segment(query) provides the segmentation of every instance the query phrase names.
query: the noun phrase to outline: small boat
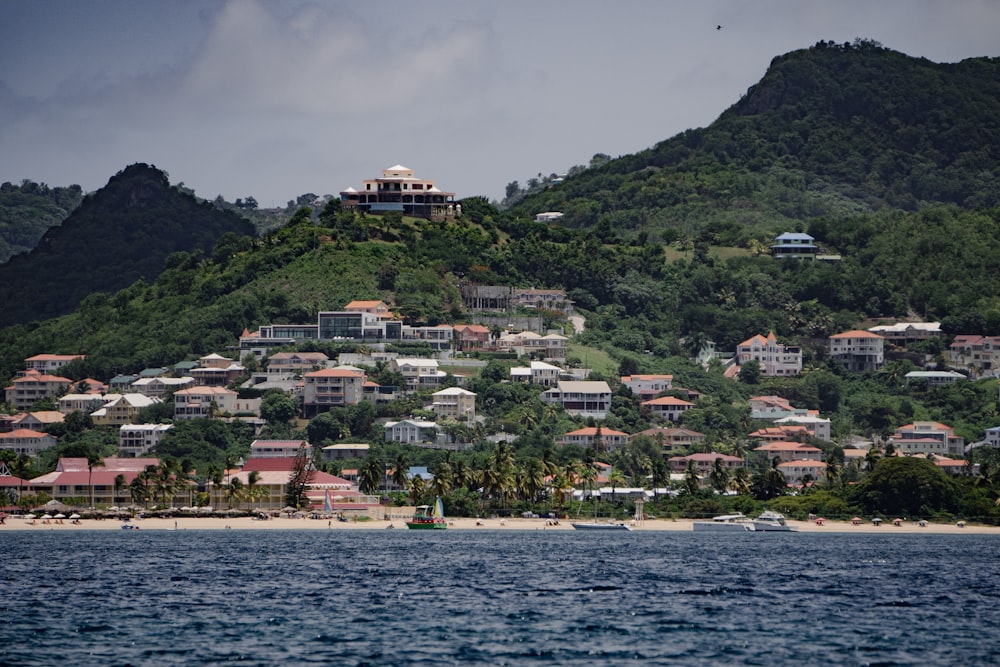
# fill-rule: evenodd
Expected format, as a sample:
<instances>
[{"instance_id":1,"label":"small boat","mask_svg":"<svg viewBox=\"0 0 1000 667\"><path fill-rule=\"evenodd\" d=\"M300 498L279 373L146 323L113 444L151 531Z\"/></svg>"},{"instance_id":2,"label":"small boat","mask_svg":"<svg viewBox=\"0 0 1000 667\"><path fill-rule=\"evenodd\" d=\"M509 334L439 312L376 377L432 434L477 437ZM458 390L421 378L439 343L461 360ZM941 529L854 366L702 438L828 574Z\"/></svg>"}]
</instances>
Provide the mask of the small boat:
<instances>
[{"instance_id":1,"label":"small boat","mask_svg":"<svg viewBox=\"0 0 1000 667\"><path fill-rule=\"evenodd\" d=\"M426 530L429 529L447 529L447 522L444 516L443 504L440 498L437 498L434 505L424 505L416 507L414 514L406 523L408 529Z\"/></svg>"},{"instance_id":2,"label":"small boat","mask_svg":"<svg viewBox=\"0 0 1000 667\"><path fill-rule=\"evenodd\" d=\"M799 528L787 524L785 516L777 512L768 510L763 512L760 516L753 520L754 529L757 531L774 532L797 532Z\"/></svg>"},{"instance_id":3,"label":"small boat","mask_svg":"<svg viewBox=\"0 0 1000 667\"><path fill-rule=\"evenodd\" d=\"M709 520L693 522L693 530L696 532L752 532L756 529L754 523L747 517L741 513L716 516Z\"/></svg>"},{"instance_id":4,"label":"small boat","mask_svg":"<svg viewBox=\"0 0 1000 667\"><path fill-rule=\"evenodd\" d=\"M609 531L607 530L622 531L630 531L631 527L627 524L622 522L571 522L572 527L576 530L592 531L596 530Z\"/></svg>"}]
</instances>

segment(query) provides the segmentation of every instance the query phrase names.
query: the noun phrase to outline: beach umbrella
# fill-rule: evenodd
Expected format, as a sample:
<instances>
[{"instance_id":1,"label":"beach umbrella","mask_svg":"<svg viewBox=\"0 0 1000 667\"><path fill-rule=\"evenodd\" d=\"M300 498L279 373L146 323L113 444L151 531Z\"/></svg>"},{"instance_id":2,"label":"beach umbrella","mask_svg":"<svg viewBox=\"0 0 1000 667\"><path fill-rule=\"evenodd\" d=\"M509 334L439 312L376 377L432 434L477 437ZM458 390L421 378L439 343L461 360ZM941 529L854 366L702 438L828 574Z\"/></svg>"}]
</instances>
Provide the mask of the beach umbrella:
<instances>
[{"instance_id":1,"label":"beach umbrella","mask_svg":"<svg viewBox=\"0 0 1000 667\"><path fill-rule=\"evenodd\" d=\"M53 518L54 517L47 513L40 517L44 520Z\"/></svg>"},{"instance_id":2,"label":"beach umbrella","mask_svg":"<svg viewBox=\"0 0 1000 667\"><path fill-rule=\"evenodd\" d=\"M75 513L71 515L67 518L74 519L78 519L82 517L79 514Z\"/></svg>"},{"instance_id":3,"label":"beach umbrella","mask_svg":"<svg viewBox=\"0 0 1000 667\"><path fill-rule=\"evenodd\" d=\"M33 514L28 514L23 516L23 518L29 520L35 519L37 517Z\"/></svg>"}]
</instances>

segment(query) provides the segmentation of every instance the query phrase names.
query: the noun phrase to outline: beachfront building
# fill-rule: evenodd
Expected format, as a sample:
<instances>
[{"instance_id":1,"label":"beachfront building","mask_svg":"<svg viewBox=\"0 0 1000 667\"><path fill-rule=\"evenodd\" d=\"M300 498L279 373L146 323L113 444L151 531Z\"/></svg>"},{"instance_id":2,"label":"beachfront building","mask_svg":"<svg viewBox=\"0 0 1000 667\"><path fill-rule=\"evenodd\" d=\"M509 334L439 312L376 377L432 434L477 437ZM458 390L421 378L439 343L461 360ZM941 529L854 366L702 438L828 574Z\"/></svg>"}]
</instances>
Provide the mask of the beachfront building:
<instances>
[{"instance_id":1,"label":"beachfront building","mask_svg":"<svg viewBox=\"0 0 1000 667\"><path fill-rule=\"evenodd\" d=\"M155 446L160 443L169 431L173 428L173 424L125 424L119 427L119 456L127 458L137 458L148 452Z\"/></svg>"},{"instance_id":2,"label":"beachfront building","mask_svg":"<svg viewBox=\"0 0 1000 667\"><path fill-rule=\"evenodd\" d=\"M762 375L768 377L780 377L800 374L802 367L802 347L786 345L778 343L773 331L766 336L758 334L744 341L737 346L737 357L740 367L751 361L757 361Z\"/></svg>"},{"instance_id":3,"label":"beachfront building","mask_svg":"<svg viewBox=\"0 0 1000 667\"><path fill-rule=\"evenodd\" d=\"M842 365L846 370L861 373L871 373L880 370L884 362L884 338L868 331L852 330L835 334L829 337L829 357L834 361Z\"/></svg>"},{"instance_id":4,"label":"beachfront building","mask_svg":"<svg viewBox=\"0 0 1000 667\"><path fill-rule=\"evenodd\" d=\"M825 482L828 464L818 460L792 460L779 463L777 468L783 475L787 485L798 487L808 484L816 484Z\"/></svg>"},{"instance_id":5,"label":"beachfront building","mask_svg":"<svg viewBox=\"0 0 1000 667\"><path fill-rule=\"evenodd\" d=\"M418 178L414 175L414 170L398 164L383 170L381 178L367 179L363 181L360 189L349 187L340 193L341 207L346 210L379 215L391 212L397 212L407 216L420 217L436 221L443 221L453 217L460 212L460 205L455 204L455 193L442 191L435 184L433 180Z\"/></svg>"},{"instance_id":6,"label":"beachfront building","mask_svg":"<svg viewBox=\"0 0 1000 667\"><path fill-rule=\"evenodd\" d=\"M340 407L358 404L364 397L364 386L367 378L362 371L350 368L333 368L310 372L303 375L303 413L306 418L310 418L333 407Z\"/></svg>"},{"instance_id":7,"label":"beachfront building","mask_svg":"<svg viewBox=\"0 0 1000 667\"><path fill-rule=\"evenodd\" d=\"M556 444L562 446L575 445L585 449L593 449L600 453L610 453L625 447L628 443L629 437L627 433L600 427L585 427L567 433L556 439Z\"/></svg>"},{"instance_id":8,"label":"beachfront building","mask_svg":"<svg viewBox=\"0 0 1000 667\"><path fill-rule=\"evenodd\" d=\"M638 374L634 375L621 376L620 379L621 384L627 387L633 394L638 396L642 400L649 400L655 398L660 394L673 388L673 376L668 374Z\"/></svg>"},{"instance_id":9,"label":"beachfront building","mask_svg":"<svg viewBox=\"0 0 1000 667\"><path fill-rule=\"evenodd\" d=\"M611 405L612 392L606 381L568 381L560 380L555 387L544 392L540 395L540 399L546 403L560 405L568 414L581 417L592 417L598 419L606 418Z\"/></svg>"},{"instance_id":10,"label":"beachfront building","mask_svg":"<svg viewBox=\"0 0 1000 667\"><path fill-rule=\"evenodd\" d=\"M963 456L966 442L960 436L956 436L953 427L937 422L925 421L918 421L900 427L888 438L888 442L899 452L904 455L923 454L929 454L947 456Z\"/></svg>"},{"instance_id":11,"label":"beachfront building","mask_svg":"<svg viewBox=\"0 0 1000 667\"><path fill-rule=\"evenodd\" d=\"M145 498L134 497L130 484L149 466L157 466L160 462L155 458L138 458L106 457L97 465L89 466L86 458L60 458L54 471L31 480L32 492L46 494L55 500L69 504L99 507L137 505L142 506L153 499L153 487L147 487ZM193 482L180 483L174 496L166 499L156 498L157 502L176 507L191 506L197 487Z\"/></svg>"},{"instance_id":12,"label":"beachfront building","mask_svg":"<svg viewBox=\"0 0 1000 667\"><path fill-rule=\"evenodd\" d=\"M661 419L665 419L675 423L680 420L683 413L694 407L694 403L671 396L664 396L639 403L641 408L649 411L650 414Z\"/></svg>"},{"instance_id":13,"label":"beachfront building","mask_svg":"<svg viewBox=\"0 0 1000 667\"><path fill-rule=\"evenodd\" d=\"M50 398L54 399L68 392L72 383L70 379L41 372L34 369L29 369L21 376L14 378L10 386L5 388L5 399L7 404L18 410L28 410L38 401L45 398Z\"/></svg>"},{"instance_id":14,"label":"beachfront building","mask_svg":"<svg viewBox=\"0 0 1000 667\"><path fill-rule=\"evenodd\" d=\"M9 450L18 454L36 458L41 451L55 446L57 442L55 437L46 433L24 428L20 428L9 432L0 433L0 450Z\"/></svg>"}]
</instances>

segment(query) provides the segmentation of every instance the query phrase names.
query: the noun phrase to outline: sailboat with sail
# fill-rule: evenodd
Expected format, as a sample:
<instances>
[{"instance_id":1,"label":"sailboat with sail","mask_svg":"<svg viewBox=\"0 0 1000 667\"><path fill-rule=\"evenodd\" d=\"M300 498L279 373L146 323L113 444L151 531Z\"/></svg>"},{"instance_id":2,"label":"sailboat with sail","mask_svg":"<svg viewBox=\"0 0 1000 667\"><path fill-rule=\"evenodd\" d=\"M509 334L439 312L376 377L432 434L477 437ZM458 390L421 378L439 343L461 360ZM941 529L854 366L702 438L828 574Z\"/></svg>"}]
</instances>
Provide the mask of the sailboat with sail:
<instances>
[{"instance_id":1,"label":"sailboat with sail","mask_svg":"<svg viewBox=\"0 0 1000 667\"><path fill-rule=\"evenodd\" d=\"M437 497L434 505L423 505L416 507L413 516L406 523L408 529L447 529L447 522L444 516L443 503L439 497Z\"/></svg>"}]
</instances>

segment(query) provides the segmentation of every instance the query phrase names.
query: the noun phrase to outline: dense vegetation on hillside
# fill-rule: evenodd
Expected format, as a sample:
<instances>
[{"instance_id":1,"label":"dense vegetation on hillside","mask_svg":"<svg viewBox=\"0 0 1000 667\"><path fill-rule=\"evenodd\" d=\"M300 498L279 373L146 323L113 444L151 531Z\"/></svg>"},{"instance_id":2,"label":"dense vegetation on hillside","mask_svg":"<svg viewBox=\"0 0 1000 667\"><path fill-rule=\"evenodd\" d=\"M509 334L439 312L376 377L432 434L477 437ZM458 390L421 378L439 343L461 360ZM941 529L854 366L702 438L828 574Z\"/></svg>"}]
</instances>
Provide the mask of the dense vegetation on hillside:
<instances>
[{"instance_id":1,"label":"dense vegetation on hillside","mask_svg":"<svg viewBox=\"0 0 1000 667\"><path fill-rule=\"evenodd\" d=\"M50 187L46 184L25 180L19 186L6 182L0 185L0 265L15 255L30 251L48 229L61 223L80 203L83 197L82 189L77 185L66 187Z\"/></svg>"},{"instance_id":2,"label":"dense vegetation on hillside","mask_svg":"<svg viewBox=\"0 0 1000 667\"><path fill-rule=\"evenodd\" d=\"M644 151L614 160L575 175L516 206L517 212L563 211L566 225L632 238L640 233L668 242L712 230L741 245L779 231L801 229L804 222L816 217L841 217L890 208L913 210L935 203L956 204L967 208L990 207L1000 204L1000 59L976 58L953 64L939 64L895 52L861 39L853 44L822 43L775 58L764 78L708 127L685 132Z\"/></svg>"},{"instance_id":3,"label":"dense vegetation on hillside","mask_svg":"<svg viewBox=\"0 0 1000 667\"><path fill-rule=\"evenodd\" d=\"M86 296L94 292L114 292L142 278L153 279L163 270L165 258L172 252L198 250L208 252L223 234L250 235L254 227L236 215L219 211L170 186L166 174L148 165L137 164L126 168L110 179L106 187L84 199L80 205L60 226L50 228L32 252L14 257L0 268L0 326L33 320L42 320L72 311Z\"/></svg>"},{"instance_id":4,"label":"dense vegetation on hillside","mask_svg":"<svg viewBox=\"0 0 1000 667\"><path fill-rule=\"evenodd\" d=\"M893 361L872 377L848 374L825 360L825 337L882 318L940 319L947 334L1000 334L1000 279L989 263L1000 251L1000 226L994 134L998 116L995 62L981 59L943 67L863 43L823 45L777 58L763 81L708 129L687 132L638 155L598 161L503 211L476 197L463 200L463 217L443 223L342 211L335 200L320 210L301 207L280 227L255 219L262 234L249 235L247 223L168 184L165 175L141 164L128 168L90 198L31 255L39 272L30 282L0 282L0 292L18 324L0 330L0 377L10 378L28 356L42 352L88 354L62 371L68 378L105 378L232 348L242 330L270 322L313 323L319 310L340 308L354 298L392 302L410 324L467 322L458 291L462 282L566 289L587 322L574 344L610 357L618 367L601 378L614 381L616 373L672 373L677 385L703 394L683 424L706 435L713 451L744 453L752 424L746 399L753 394L776 394L831 418L837 442L854 433L880 438L912 420L950 423L970 443L998 422L996 379L931 389L902 380L919 356ZM554 437L587 423L540 404L535 388L503 382L513 361L499 357L468 384L478 395L486 422L467 434L476 447L459 456L383 443L373 418L420 414L428 395L383 405L333 409L302 425L291 421L280 396L269 396L267 435L330 443L349 437L377 445L370 461L355 462L377 478L387 465L426 464L454 486L444 491L453 509L475 511L474 494L490 507L535 506L538 493L513 493L507 476L536 480L539 470L562 476L558 486L592 471L593 454L569 446L553 452ZM959 513L996 520L1000 463L992 450L975 450L982 472L979 480L944 481L941 471L914 463L897 472L939 494L916 506L854 470L837 470L828 488L779 502L790 513L841 513L902 507L921 513ZM799 377L767 380L747 373L739 383L725 378L717 365L704 369L690 360L708 339L727 352L746 337L771 331L804 347L806 371ZM208 422L179 428L157 453L196 467L203 479L246 451L248 433ZM710 513L781 493L764 465L734 501L690 488L684 498L658 502L661 512ZM806 230L841 262L778 261L766 253L774 232ZM641 438L610 460L629 480L663 482L664 470L654 444ZM111 451L114 436L74 420L61 429L57 454ZM635 433L651 424L633 396L618 390L605 427ZM45 306L75 288L80 306L57 319L25 323L25 306ZM204 231L196 246L156 246L144 274L131 250L149 251L157 240L196 235L185 224ZM487 445L484 435L500 430L516 436L513 447ZM563 225L533 222L534 211L564 210ZM843 464L841 446L818 442L828 462ZM944 364L940 341L921 346L932 364ZM301 347L335 354L355 347L311 342ZM143 416L154 421L171 415L169 403ZM384 368L371 368L379 382L395 383Z\"/></svg>"}]
</instances>

